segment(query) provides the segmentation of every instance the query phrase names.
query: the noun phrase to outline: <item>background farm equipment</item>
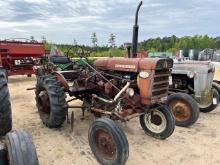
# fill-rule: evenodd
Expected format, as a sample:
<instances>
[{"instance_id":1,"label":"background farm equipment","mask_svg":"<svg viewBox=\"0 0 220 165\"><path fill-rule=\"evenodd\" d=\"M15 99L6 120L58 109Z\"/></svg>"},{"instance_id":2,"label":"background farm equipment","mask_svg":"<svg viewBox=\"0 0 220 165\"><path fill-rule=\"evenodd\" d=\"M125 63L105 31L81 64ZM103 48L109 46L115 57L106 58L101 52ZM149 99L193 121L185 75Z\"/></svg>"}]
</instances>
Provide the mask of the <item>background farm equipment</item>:
<instances>
[{"instance_id":1,"label":"background farm equipment","mask_svg":"<svg viewBox=\"0 0 220 165\"><path fill-rule=\"evenodd\" d=\"M183 57L175 60L171 75L169 82L170 85L169 90L170 95L167 100L167 103L171 109L173 113L176 120L176 125L186 127L191 125L195 123L199 116L199 110L203 112L209 112L215 109L219 103L219 95L220 89L219 85L214 82L213 81L215 70L215 66L210 62L206 61L193 61L190 59L206 59L209 55L205 54L203 58L204 52L210 53L210 51L204 51L197 54L196 52L194 57L192 52L189 57Z\"/></svg>"},{"instance_id":2,"label":"background farm equipment","mask_svg":"<svg viewBox=\"0 0 220 165\"><path fill-rule=\"evenodd\" d=\"M67 55L64 55L64 53L60 51L57 47L52 47L48 58L49 62L53 63L55 66L57 71L73 70L73 63L72 59L68 56L68 52Z\"/></svg>"},{"instance_id":3,"label":"background farm equipment","mask_svg":"<svg viewBox=\"0 0 220 165\"><path fill-rule=\"evenodd\" d=\"M4 68L7 75L7 76L16 75L26 75L30 76L33 74L35 74L33 66L36 65L40 64L40 61L39 61L44 54L44 47L43 43L33 42L22 41L10 40L3 40L5 41L0 41L0 63L3 67Z\"/></svg>"},{"instance_id":4,"label":"background farm equipment","mask_svg":"<svg viewBox=\"0 0 220 165\"><path fill-rule=\"evenodd\" d=\"M206 62L192 61L186 60L188 61L181 61L175 62L172 72L172 77L170 77L170 87L169 89L170 93L175 93L179 92L189 94L192 98L186 96L178 101L179 96L176 97L171 95L172 101L168 97L168 104L170 105L176 119L176 123L181 126L187 126L191 125L197 121L198 117L198 108L203 112L209 112L215 109L219 103L219 96L218 92L219 88L216 84L213 83L213 79L215 71L215 66L210 62ZM186 101L188 100L192 100L193 97L195 101ZM195 103L192 102L196 101L197 107Z\"/></svg>"},{"instance_id":5,"label":"background farm equipment","mask_svg":"<svg viewBox=\"0 0 220 165\"><path fill-rule=\"evenodd\" d=\"M5 71L0 66L0 105L1 103L0 110L0 136L5 136L5 138L0 140L0 164L3 165L38 165L38 160L35 148L30 134L22 129L11 131L12 127L12 121L11 106L9 93Z\"/></svg>"},{"instance_id":6,"label":"background farm equipment","mask_svg":"<svg viewBox=\"0 0 220 165\"><path fill-rule=\"evenodd\" d=\"M166 139L173 133L175 126L173 115L167 106L163 103L166 99L168 94L169 78L173 64L172 59L149 59L137 57L142 53L137 53L138 33L138 13L142 3L137 7L135 24L133 30L133 37L132 50L128 46L128 58L119 58L113 57L98 59L92 65L88 63L85 51L77 51L77 55L81 58L81 62L85 64L80 67L77 65L73 66L74 70L64 71L57 71L55 67L50 62L46 63L41 69L43 74L38 76L35 90L37 107L41 119L45 125L51 128L56 128L61 126L65 120L68 113L68 109L73 108L82 108L82 119L84 119L84 113L87 111L99 118L90 126L89 133L89 140L90 146L97 160L102 164L124 164L127 159L129 149L127 139L122 129L118 126L114 120L118 120L125 123L135 117L139 117L141 126L147 135L160 139ZM77 99L82 100L82 106L71 106L67 103ZM72 99L66 100L66 93ZM103 116L106 118L101 118Z\"/></svg>"}]
</instances>

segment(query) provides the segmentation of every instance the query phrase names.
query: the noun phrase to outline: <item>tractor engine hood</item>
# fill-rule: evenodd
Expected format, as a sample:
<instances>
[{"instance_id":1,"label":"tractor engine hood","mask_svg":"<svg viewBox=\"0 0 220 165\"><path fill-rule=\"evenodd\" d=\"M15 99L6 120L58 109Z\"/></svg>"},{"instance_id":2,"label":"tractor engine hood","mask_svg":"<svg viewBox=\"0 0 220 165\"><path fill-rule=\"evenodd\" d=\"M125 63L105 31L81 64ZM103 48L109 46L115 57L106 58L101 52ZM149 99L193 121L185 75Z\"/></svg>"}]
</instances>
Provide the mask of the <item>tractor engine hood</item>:
<instances>
[{"instance_id":1,"label":"tractor engine hood","mask_svg":"<svg viewBox=\"0 0 220 165\"><path fill-rule=\"evenodd\" d=\"M114 57L108 57L110 58L98 59L94 62L94 66L95 66L97 70L108 70L115 71L134 72L138 72L141 70L146 70L165 69L169 69L173 67L173 61L172 59L168 59L150 58L132 58Z\"/></svg>"},{"instance_id":2,"label":"tractor engine hood","mask_svg":"<svg viewBox=\"0 0 220 165\"><path fill-rule=\"evenodd\" d=\"M183 61L181 62L176 62L174 63L172 73L177 74L179 73L186 74L189 72L193 72L202 74L206 74L212 72L214 73L215 69L214 63L213 65L211 62L205 61Z\"/></svg>"}]
</instances>

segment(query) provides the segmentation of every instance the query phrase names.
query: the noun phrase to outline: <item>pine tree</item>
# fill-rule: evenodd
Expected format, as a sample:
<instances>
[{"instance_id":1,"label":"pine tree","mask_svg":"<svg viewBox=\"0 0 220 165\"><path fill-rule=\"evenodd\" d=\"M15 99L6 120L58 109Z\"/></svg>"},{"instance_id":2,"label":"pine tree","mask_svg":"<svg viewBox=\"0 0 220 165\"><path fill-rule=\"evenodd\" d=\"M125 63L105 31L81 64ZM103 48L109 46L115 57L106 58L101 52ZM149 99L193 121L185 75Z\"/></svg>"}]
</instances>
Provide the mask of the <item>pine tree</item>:
<instances>
[{"instance_id":1,"label":"pine tree","mask_svg":"<svg viewBox=\"0 0 220 165\"><path fill-rule=\"evenodd\" d=\"M116 37L112 32L110 35L109 42L110 46L114 48L116 47L115 41Z\"/></svg>"},{"instance_id":2,"label":"pine tree","mask_svg":"<svg viewBox=\"0 0 220 165\"><path fill-rule=\"evenodd\" d=\"M96 33L92 33L91 39L93 47L97 47L98 39L97 38L97 34Z\"/></svg>"}]
</instances>

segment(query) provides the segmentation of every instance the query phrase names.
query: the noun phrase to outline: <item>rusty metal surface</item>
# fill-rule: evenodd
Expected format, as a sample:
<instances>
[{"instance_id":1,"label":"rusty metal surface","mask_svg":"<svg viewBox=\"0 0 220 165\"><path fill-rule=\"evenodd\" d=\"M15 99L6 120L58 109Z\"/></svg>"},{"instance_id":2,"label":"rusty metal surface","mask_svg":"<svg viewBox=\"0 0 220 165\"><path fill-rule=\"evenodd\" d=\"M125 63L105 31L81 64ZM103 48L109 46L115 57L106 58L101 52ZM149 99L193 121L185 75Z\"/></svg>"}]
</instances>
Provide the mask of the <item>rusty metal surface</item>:
<instances>
[{"instance_id":1,"label":"rusty metal surface","mask_svg":"<svg viewBox=\"0 0 220 165\"><path fill-rule=\"evenodd\" d=\"M181 100L175 100L170 103L170 107L174 116L177 121L182 122L188 120L192 114L191 115L191 110L190 110L191 108L187 103Z\"/></svg>"},{"instance_id":2,"label":"rusty metal surface","mask_svg":"<svg viewBox=\"0 0 220 165\"><path fill-rule=\"evenodd\" d=\"M153 59L139 58L132 59L124 58L103 58L95 62L96 71L89 65L87 69L81 70L68 71L67 74L75 74L76 78L71 82L74 82L72 86L69 86L67 77L63 76L63 72L56 72L52 71L64 88L66 92L69 92L69 95L74 97L81 100L87 99L90 104L88 107L78 106L70 106L67 108L75 108L90 109L93 114L98 117L102 115L106 115L110 116L115 120L127 121L144 113L146 109L150 108L152 105L163 102L163 98L166 98L168 94L169 77L173 61L169 59L159 59L151 58ZM130 97L125 91L120 94L120 99L116 100L112 99L120 93L120 92L129 81L129 87L135 90L134 96ZM140 76L140 71L147 72L147 77ZM104 99L97 99L94 101L94 94ZM102 100L113 100L107 103ZM126 75L131 78L126 81ZM102 76L99 75L105 72ZM114 89L116 85L117 89ZM72 99L68 100L72 102ZM106 97L102 97L105 95ZM100 94L103 93L104 95Z\"/></svg>"},{"instance_id":3,"label":"rusty metal surface","mask_svg":"<svg viewBox=\"0 0 220 165\"><path fill-rule=\"evenodd\" d=\"M116 144L117 145L114 140L111 134L109 134L109 132L103 129L99 129L95 130L93 137L95 146L98 153L104 157L106 159L114 159L116 156L117 152L117 148Z\"/></svg>"},{"instance_id":4,"label":"rusty metal surface","mask_svg":"<svg viewBox=\"0 0 220 165\"><path fill-rule=\"evenodd\" d=\"M65 91L68 91L69 90L69 86L67 81L66 80L63 75L58 72L54 72L52 73L55 77L56 75L57 80L61 83L64 88Z\"/></svg>"},{"instance_id":5,"label":"rusty metal surface","mask_svg":"<svg viewBox=\"0 0 220 165\"><path fill-rule=\"evenodd\" d=\"M107 70L132 72L137 72L141 70L153 70L155 69L157 64L161 59L155 58L131 58L113 57L115 58L108 57L110 58L98 59L95 61L94 66L99 70ZM162 59L165 61L171 60L169 59Z\"/></svg>"}]
</instances>

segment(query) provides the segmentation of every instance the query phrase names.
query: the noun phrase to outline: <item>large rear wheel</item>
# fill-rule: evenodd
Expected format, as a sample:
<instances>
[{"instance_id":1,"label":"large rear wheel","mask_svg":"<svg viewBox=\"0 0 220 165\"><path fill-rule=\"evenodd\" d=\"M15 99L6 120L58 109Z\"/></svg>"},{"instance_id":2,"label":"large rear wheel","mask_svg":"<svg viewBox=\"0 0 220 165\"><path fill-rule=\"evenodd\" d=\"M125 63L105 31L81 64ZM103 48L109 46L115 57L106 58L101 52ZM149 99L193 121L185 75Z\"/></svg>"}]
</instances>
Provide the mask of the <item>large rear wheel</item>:
<instances>
[{"instance_id":1,"label":"large rear wheel","mask_svg":"<svg viewBox=\"0 0 220 165\"><path fill-rule=\"evenodd\" d=\"M150 110L144 114L140 116L140 122L141 126L147 135L151 136L158 139L165 139L169 137L173 132L175 127L175 121L173 116L171 112L168 107L164 105L165 106L160 106L156 108Z\"/></svg>"},{"instance_id":2,"label":"large rear wheel","mask_svg":"<svg viewBox=\"0 0 220 165\"><path fill-rule=\"evenodd\" d=\"M46 75L48 76L42 76L38 77L37 81L35 95L36 93L36 102L39 114L42 121L47 127L52 128L57 128L61 126L65 120L66 118L67 108L67 104L65 99L66 97L64 90L64 89L61 85L56 79L56 77L51 75Z\"/></svg>"},{"instance_id":3,"label":"large rear wheel","mask_svg":"<svg viewBox=\"0 0 220 165\"><path fill-rule=\"evenodd\" d=\"M10 97L8 88L6 75L4 70L0 69L0 136L3 136L12 129L12 119L11 108Z\"/></svg>"},{"instance_id":4,"label":"large rear wheel","mask_svg":"<svg viewBox=\"0 0 220 165\"><path fill-rule=\"evenodd\" d=\"M123 131L115 122L110 119L106 118L100 118L93 122L89 129L88 137L89 141L90 147L97 160L100 164L107 165L124 165L128 157L129 153L129 147L128 142L126 136Z\"/></svg>"},{"instance_id":5,"label":"large rear wheel","mask_svg":"<svg viewBox=\"0 0 220 165\"><path fill-rule=\"evenodd\" d=\"M198 119L200 111L196 101L189 95L184 93L176 93L169 96L168 96L167 100L167 104L172 112L174 116L176 125L178 126L187 127L193 125Z\"/></svg>"}]
</instances>

